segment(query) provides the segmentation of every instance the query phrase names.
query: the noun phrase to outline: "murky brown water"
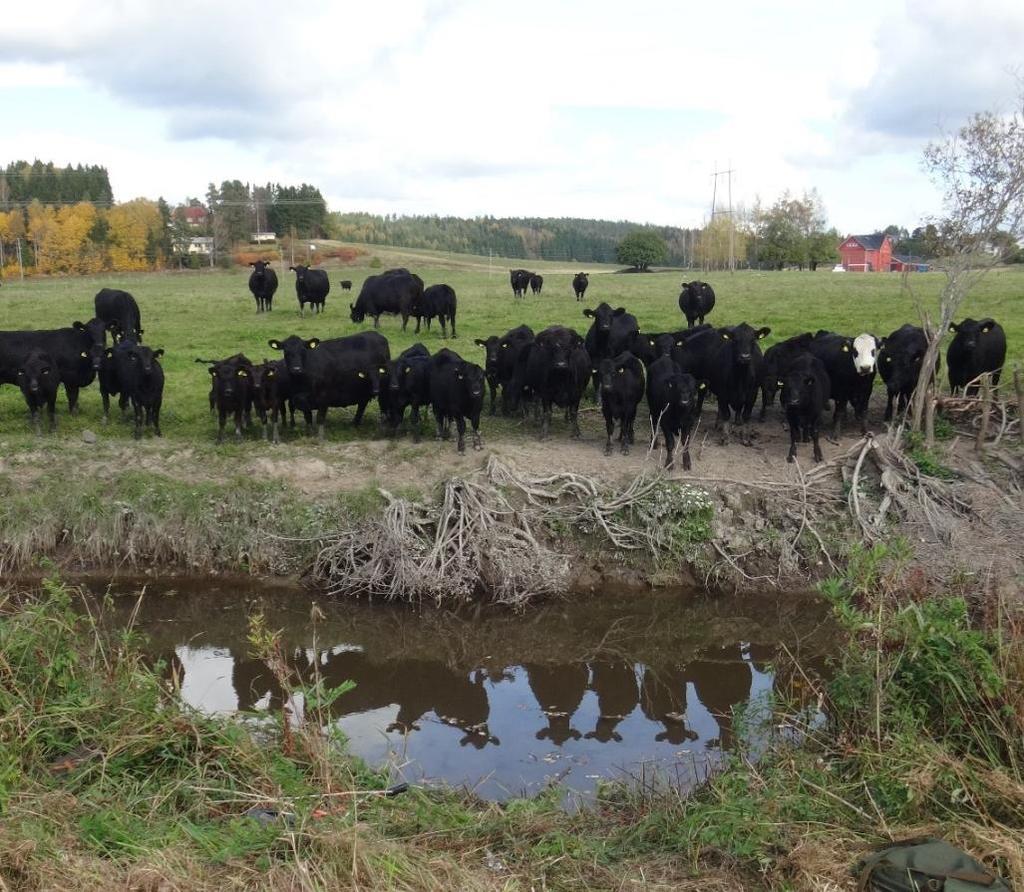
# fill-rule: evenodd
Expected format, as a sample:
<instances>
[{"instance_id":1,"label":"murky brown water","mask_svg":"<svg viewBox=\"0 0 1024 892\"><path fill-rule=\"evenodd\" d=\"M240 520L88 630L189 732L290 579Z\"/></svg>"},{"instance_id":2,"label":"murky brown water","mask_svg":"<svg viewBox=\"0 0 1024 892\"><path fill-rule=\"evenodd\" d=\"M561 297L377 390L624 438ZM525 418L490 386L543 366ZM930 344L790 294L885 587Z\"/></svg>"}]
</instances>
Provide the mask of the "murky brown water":
<instances>
[{"instance_id":1,"label":"murky brown water","mask_svg":"<svg viewBox=\"0 0 1024 892\"><path fill-rule=\"evenodd\" d=\"M251 657L246 639L248 610L261 606L272 629L280 629L293 672L307 680L315 663L330 687L351 679L357 685L331 708L335 723L349 738L351 751L374 765L389 764L395 780L466 785L489 799L534 793L556 780L581 793L593 790L598 780L660 774L681 785L693 785L741 741L757 750L756 732L742 731L734 712L791 683L794 673L774 669L787 647L806 672L822 674L829 641L826 608L814 598L790 595L735 599L669 592L605 596L544 606L521 616L486 610L470 616L411 610L384 605L317 601L326 618L311 623L312 597L298 589L178 582L148 586L136 621L153 656L178 673L184 700L207 713L280 710L283 694L265 665ZM114 587L116 615L124 622L134 605L138 584Z\"/></svg>"}]
</instances>

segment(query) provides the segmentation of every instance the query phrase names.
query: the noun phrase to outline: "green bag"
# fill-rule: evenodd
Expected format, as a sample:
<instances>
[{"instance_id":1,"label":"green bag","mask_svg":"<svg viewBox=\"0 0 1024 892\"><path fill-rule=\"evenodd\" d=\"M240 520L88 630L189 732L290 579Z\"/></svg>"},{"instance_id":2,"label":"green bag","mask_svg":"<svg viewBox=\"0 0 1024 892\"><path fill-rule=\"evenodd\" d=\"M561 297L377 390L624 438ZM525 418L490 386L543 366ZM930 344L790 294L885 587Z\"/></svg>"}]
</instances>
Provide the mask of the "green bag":
<instances>
[{"instance_id":1,"label":"green bag","mask_svg":"<svg viewBox=\"0 0 1024 892\"><path fill-rule=\"evenodd\" d=\"M894 843L861 860L856 869L859 875L858 892L977 892L982 889L991 892L1011 892L1010 886L966 853L940 839L924 837Z\"/></svg>"}]
</instances>

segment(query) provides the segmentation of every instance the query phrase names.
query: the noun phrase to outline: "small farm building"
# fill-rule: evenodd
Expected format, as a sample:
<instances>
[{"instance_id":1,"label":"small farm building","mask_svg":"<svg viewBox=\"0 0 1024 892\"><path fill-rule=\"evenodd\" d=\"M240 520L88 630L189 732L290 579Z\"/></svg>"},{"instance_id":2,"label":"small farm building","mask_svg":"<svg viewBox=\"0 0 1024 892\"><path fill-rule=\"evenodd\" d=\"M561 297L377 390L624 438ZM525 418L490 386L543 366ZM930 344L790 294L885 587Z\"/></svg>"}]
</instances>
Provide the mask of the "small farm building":
<instances>
[{"instance_id":1,"label":"small farm building","mask_svg":"<svg viewBox=\"0 0 1024 892\"><path fill-rule=\"evenodd\" d=\"M881 234L857 235L850 236L838 246L842 265L848 271L857 271L874 272L890 270L893 254L893 245L891 236Z\"/></svg>"}]
</instances>

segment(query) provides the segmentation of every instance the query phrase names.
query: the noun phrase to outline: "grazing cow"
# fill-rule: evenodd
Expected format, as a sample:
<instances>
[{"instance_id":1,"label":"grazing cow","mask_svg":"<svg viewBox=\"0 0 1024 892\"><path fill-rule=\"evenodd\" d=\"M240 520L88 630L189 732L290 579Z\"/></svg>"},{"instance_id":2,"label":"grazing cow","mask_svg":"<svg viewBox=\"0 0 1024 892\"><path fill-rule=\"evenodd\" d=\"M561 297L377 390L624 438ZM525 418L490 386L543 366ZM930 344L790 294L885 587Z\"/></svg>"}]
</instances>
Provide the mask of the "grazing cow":
<instances>
[{"instance_id":1,"label":"grazing cow","mask_svg":"<svg viewBox=\"0 0 1024 892\"><path fill-rule=\"evenodd\" d=\"M474 450L483 449L479 426L484 397L484 370L477 364L466 362L454 351L444 348L431 358L430 379L430 400L437 427L436 439L448 439L450 435L450 424L454 419L458 433L457 450L462 454L465 450L466 418L470 420L473 431Z\"/></svg>"},{"instance_id":2,"label":"grazing cow","mask_svg":"<svg viewBox=\"0 0 1024 892\"><path fill-rule=\"evenodd\" d=\"M764 353L760 385L762 398L758 421L765 421L767 407L773 403L777 391L780 386L779 381L789 363L809 350L813 335L809 332L804 332L769 347Z\"/></svg>"},{"instance_id":3,"label":"grazing cow","mask_svg":"<svg viewBox=\"0 0 1024 892\"><path fill-rule=\"evenodd\" d=\"M420 408L430 404L430 382L431 360L430 352L423 344L417 343L403 351L398 358L390 361L387 366L387 372L381 384L379 399L381 416L389 426L391 435L395 435L403 419L406 408L410 408L414 442L420 442Z\"/></svg>"},{"instance_id":4,"label":"grazing cow","mask_svg":"<svg viewBox=\"0 0 1024 892\"><path fill-rule=\"evenodd\" d=\"M566 419L572 426L572 437L581 438L578 420L579 403L591 374L591 361L582 339L576 331L560 326L551 326L538 334L533 343L524 347L517 364L517 381L512 386L519 399L529 394L535 402L535 412L540 411L542 418L541 439L549 435L552 405L566 409Z\"/></svg>"},{"instance_id":5,"label":"grazing cow","mask_svg":"<svg viewBox=\"0 0 1024 892\"><path fill-rule=\"evenodd\" d=\"M269 262L258 260L249 264L253 271L250 275L248 282L249 289L256 301L257 312L271 311L273 298L278 286L277 274L272 268Z\"/></svg>"},{"instance_id":6,"label":"grazing cow","mask_svg":"<svg viewBox=\"0 0 1024 892\"><path fill-rule=\"evenodd\" d=\"M750 443L749 421L761 381L763 358L758 342L769 334L772 329L765 327L756 330L745 323L734 326L718 329L718 348L704 358L710 390L717 396L718 412L716 426L722 429L722 439L727 444L730 433L730 416L733 412L746 429L740 437L744 443Z\"/></svg>"},{"instance_id":7,"label":"grazing cow","mask_svg":"<svg viewBox=\"0 0 1024 892\"><path fill-rule=\"evenodd\" d=\"M313 269L303 265L289 266L289 270L295 272L296 277L295 282L296 293L300 308L300 316L304 315L304 307L308 303L312 306L312 313L323 312L330 287L327 273L323 270Z\"/></svg>"},{"instance_id":8,"label":"grazing cow","mask_svg":"<svg viewBox=\"0 0 1024 892\"><path fill-rule=\"evenodd\" d=\"M53 330L0 332L0 383L17 384L17 372L31 351L37 349L48 354L57 365L61 382L65 389L71 414L77 414L79 390L91 384L101 366L105 350L106 324L97 317L86 323L76 321L70 327Z\"/></svg>"},{"instance_id":9,"label":"grazing cow","mask_svg":"<svg viewBox=\"0 0 1024 892\"><path fill-rule=\"evenodd\" d=\"M49 355L39 349L33 349L27 355L17 371L17 381L30 412L33 429L37 435L41 434L39 411L42 407L46 407L49 431L54 432L56 428L55 407L59 378L58 367Z\"/></svg>"},{"instance_id":10,"label":"grazing cow","mask_svg":"<svg viewBox=\"0 0 1024 892\"><path fill-rule=\"evenodd\" d=\"M196 359L196 362L208 363L212 382L210 397L211 408L218 413L219 424L217 440L218 445L223 442L227 415L233 415L235 424L235 438L240 441L242 437L243 415L249 412L252 404L253 363L243 354L238 354L223 360L208 360Z\"/></svg>"},{"instance_id":11,"label":"grazing cow","mask_svg":"<svg viewBox=\"0 0 1024 892\"><path fill-rule=\"evenodd\" d=\"M115 343L124 338L130 338L141 344L143 331L141 324L141 314L136 300L129 292L118 289L102 288L94 297L95 316L103 321L110 332Z\"/></svg>"},{"instance_id":12,"label":"grazing cow","mask_svg":"<svg viewBox=\"0 0 1024 892\"><path fill-rule=\"evenodd\" d=\"M956 333L947 350L947 360L949 381L951 392L965 386L968 397L978 391L978 385L967 386L983 373L991 373L993 386L998 385L1006 354L1006 337L1002 326L990 317L979 321L969 318L959 323L952 323L949 330Z\"/></svg>"},{"instance_id":13,"label":"grazing cow","mask_svg":"<svg viewBox=\"0 0 1024 892\"><path fill-rule=\"evenodd\" d=\"M866 414L874 382L876 370L876 358L879 347L878 339L868 333L852 338L822 330L817 332L808 346L808 351L821 360L828 375L830 387L830 397L834 402L832 436L838 435L848 402L853 407L855 416L860 423L861 433L867 433L867 421Z\"/></svg>"},{"instance_id":14,"label":"grazing cow","mask_svg":"<svg viewBox=\"0 0 1024 892\"><path fill-rule=\"evenodd\" d=\"M515 373L519 356L524 346L534 341L534 331L528 326L522 325L509 331L503 337L491 336L486 339L475 339L476 344L485 349L485 372L490 392L490 415L496 415L496 395L498 387L502 388L503 413L507 414L515 408L511 387Z\"/></svg>"},{"instance_id":15,"label":"grazing cow","mask_svg":"<svg viewBox=\"0 0 1024 892\"><path fill-rule=\"evenodd\" d=\"M639 329L636 317L628 313L622 306L613 310L607 303L603 302L593 309L584 309L583 315L593 320L585 339L586 350L594 367L603 359L611 358L630 348ZM599 394L598 377L596 371L593 375L595 402Z\"/></svg>"},{"instance_id":16,"label":"grazing cow","mask_svg":"<svg viewBox=\"0 0 1024 892\"><path fill-rule=\"evenodd\" d=\"M697 321L703 324L705 316L715 307L715 294L713 288L706 282L696 280L688 283L682 283L682 289L678 299L679 308L686 318L689 327L693 327Z\"/></svg>"},{"instance_id":17,"label":"grazing cow","mask_svg":"<svg viewBox=\"0 0 1024 892\"><path fill-rule=\"evenodd\" d=\"M134 436L136 440L141 439L144 415L146 426L153 425L155 437L162 437L159 421L164 385L164 373L158 360L164 353L163 349L154 350L126 339L114 348L114 358L117 365L117 373L123 393L127 395L134 413Z\"/></svg>"},{"instance_id":18,"label":"grazing cow","mask_svg":"<svg viewBox=\"0 0 1024 892\"><path fill-rule=\"evenodd\" d=\"M529 283L532 293L536 295L541 293L543 285L543 276L536 274L531 274Z\"/></svg>"},{"instance_id":19,"label":"grazing cow","mask_svg":"<svg viewBox=\"0 0 1024 892\"><path fill-rule=\"evenodd\" d=\"M379 319L382 314L400 315L402 319L402 329L405 330L410 316L419 314L424 290L423 281L419 276L404 268L395 268L378 275L370 276L365 280L355 304L350 304L351 320L355 323L362 323L367 316L373 317L375 328L379 328Z\"/></svg>"},{"instance_id":20,"label":"grazing cow","mask_svg":"<svg viewBox=\"0 0 1024 892\"><path fill-rule=\"evenodd\" d=\"M579 272L574 276L572 284L575 296L577 301L582 301L589 284L589 273Z\"/></svg>"},{"instance_id":21,"label":"grazing cow","mask_svg":"<svg viewBox=\"0 0 1024 892\"><path fill-rule=\"evenodd\" d=\"M634 439L634 424L637 407L644 393L644 368L642 362L630 353L624 352L611 359L601 359L597 367L600 383L602 411L606 424L607 439L604 453L609 456L612 452L612 435L617 422L619 425L619 441L622 454L628 454Z\"/></svg>"},{"instance_id":22,"label":"grazing cow","mask_svg":"<svg viewBox=\"0 0 1024 892\"><path fill-rule=\"evenodd\" d=\"M525 297L527 287L529 286L533 273L524 269L512 269L510 272L510 281L515 299Z\"/></svg>"},{"instance_id":23,"label":"grazing cow","mask_svg":"<svg viewBox=\"0 0 1024 892\"><path fill-rule=\"evenodd\" d=\"M683 447L683 470L691 470L689 447L692 431L700 415L699 404L701 395L707 390L707 383L702 380L698 382L691 374L684 373L670 356L662 356L650 364L647 371L647 399L652 428L657 428L664 437L666 450L665 467L671 469L674 465L675 440L678 435Z\"/></svg>"},{"instance_id":24,"label":"grazing cow","mask_svg":"<svg viewBox=\"0 0 1024 892\"><path fill-rule=\"evenodd\" d=\"M355 335L321 341L318 337L305 340L294 335L283 340L271 339L267 342L272 349L283 352L286 371L294 386L303 390L308 402L303 410L306 415L307 434L310 430L310 411L315 409L318 436L323 441L326 437L326 416L329 408L357 405L352 424L360 426L367 404L379 394L381 376L385 374L390 355L388 340L377 332L363 332Z\"/></svg>"},{"instance_id":25,"label":"grazing cow","mask_svg":"<svg viewBox=\"0 0 1024 892\"><path fill-rule=\"evenodd\" d=\"M453 288L445 283L430 286L423 290L416 313L417 322L416 333L420 331L421 318L426 320L426 328L430 330L432 318L437 317L441 323L443 337L447 337L446 322L450 322L452 337L456 338L456 317L457 301L456 294Z\"/></svg>"},{"instance_id":26,"label":"grazing cow","mask_svg":"<svg viewBox=\"0 0 1024 892\"><path fill-rule=\"evenodd\" d=\"M791 444L787 457L789 463L795 462L798 440L813 441L813 456L815 462L821 462L823 457L819 441L820 414L830 397L830 385L829 376L824 364L816 355L805 353L791 361L779 380L782 388L781 401L785 411L790 433Z\"/></svg>"},{"instance_id":27,"label":"grazing cow","mask_svg":"<svg viewBox=\"0 0 1024 892\"><path fill-rule=\"evenodd\" d=\"M340 280L339 284L342 290L351 291L352 287L352 280Z\"/></svg>"},{"instance_id":28,"label":"grazing cow","mask_svg":"<svg viewBox=\"0 0 1024 892\"><path fill-rule=\"evenodd\" d=\"M893 405L895 400L899 412L905 411L917 384L928 343L922 328L907 323L883 340L878 356L878 370L887 388L887 404L884 420L891 421L893 414Z\"/></svg>"}]
</instances>

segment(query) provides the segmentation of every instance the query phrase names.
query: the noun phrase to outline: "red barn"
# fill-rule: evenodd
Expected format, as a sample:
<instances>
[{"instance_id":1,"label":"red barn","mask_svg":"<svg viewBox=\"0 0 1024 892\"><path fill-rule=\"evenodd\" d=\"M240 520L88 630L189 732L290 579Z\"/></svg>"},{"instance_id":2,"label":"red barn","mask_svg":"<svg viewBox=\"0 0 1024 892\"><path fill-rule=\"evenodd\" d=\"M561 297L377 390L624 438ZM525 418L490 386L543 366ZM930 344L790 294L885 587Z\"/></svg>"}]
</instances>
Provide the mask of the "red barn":
<instances>
[{"instance_id":1,"label":"red barn","mask_svg":"<svg viewBox=\"0 0 1024 892\"><path fill-rule=\"evenodd\" d=\"M890 236L881 234L857 235L848 237L839 247L842 266L849 271L890 271L893 251L893 244Z\"/></svg>"}]
</instances>

